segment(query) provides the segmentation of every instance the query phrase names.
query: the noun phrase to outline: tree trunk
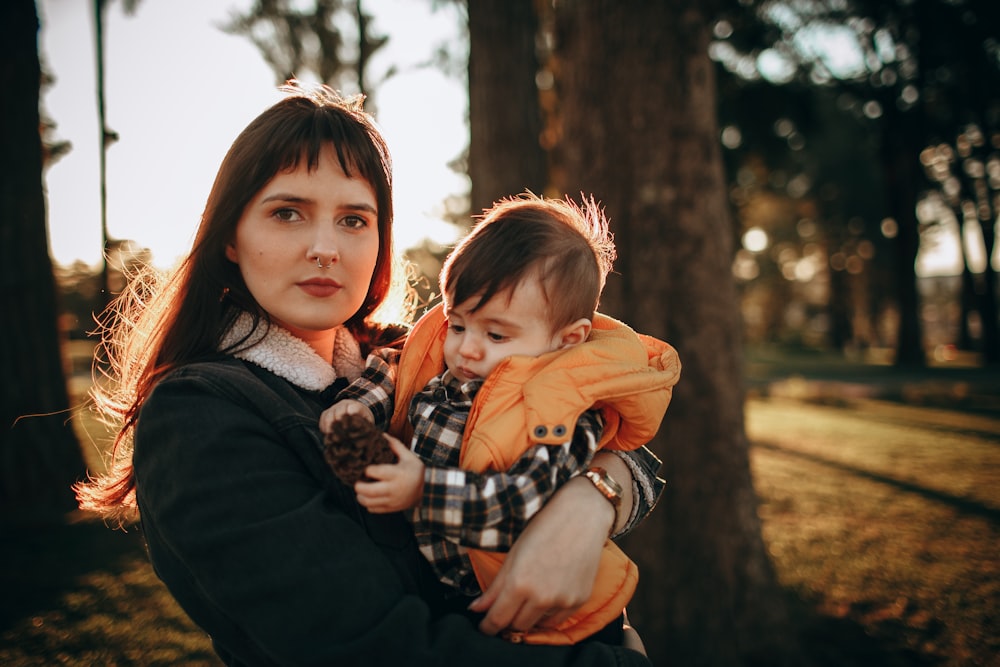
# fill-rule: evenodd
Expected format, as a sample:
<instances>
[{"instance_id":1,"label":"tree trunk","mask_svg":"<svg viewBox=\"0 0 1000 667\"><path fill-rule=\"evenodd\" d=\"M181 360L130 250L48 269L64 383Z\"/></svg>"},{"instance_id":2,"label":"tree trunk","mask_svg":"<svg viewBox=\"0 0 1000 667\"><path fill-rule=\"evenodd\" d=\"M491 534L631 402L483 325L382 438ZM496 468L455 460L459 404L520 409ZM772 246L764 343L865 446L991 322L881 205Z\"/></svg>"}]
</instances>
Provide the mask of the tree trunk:
<instances>
[{"instance_id":1,"label":"tree trunk","mask_svg":"<svg viewBox=\"0 0 1000 667\"><path fill-rule=\"evenodd\" d=\"M992 261L995 245L995 225L997 208L995 205L992 209L992 218L980 221L987 260L985 266L983 277L983 293L981 297L979 310L982 322L982 339L983 363L988 366L995 367L1000 365L1000 323L998 317L997 274L992 265Z\"/></svg>"},{"instance_id":2,"label":"tree trunk","mask_svg":"<svg viewBox=\"0 0 1000 667\"><path fill-rule=\"evenodd\" d=\"M40 68L37 46L38 19L33 0L7 0L0 11L0 55L0 128L0 280L5 327L0 327L0 384L3 393L0 444L0 510L65 510L74 506L70 485L84 474L81 449L72 429L57 324L56 291L48 248L42 177L42 151L39 116Z\"/></svg>"},{"instance_id":3,"label":"tree trunk","mask_svg":"<svg viewBox=\"0 0 1000 667\"><path fill-rule=\"evenodd\" d=\"M897 235L894 240L900 272L897 285L900 320L895 365L899 367L925 367L926 362L915 264L920 242L918 221L915 209L918 198L918 184L922 178L919 159L921 133L918 121L919 108L906 112L897 110L891 99L884 107L886 114L881 123L883 140L882 159L888 196L889 211L897 222Z\"/></svg>"},{"instance_id":4,"label":"tree trunk","mask_svg":"<svg viewBox=\"0 0 1000 667\"><path fill-rule=\"evenodd\" d=\"M562 191L591 193L606 206L620 255L601 308L643 332L670 341L678 350L684 370L660 434L650 446L664 459L667 488L655 513L623 547L639 563L641 582L629 614L642 635L654 665L781 665L794 655L794 634L762 539L744 429L740 311L732 271L732 232L718 138L714 70L707 54L713 11L711 4L666 0L577 0L556 5L562 138L559 149Z\"/></svg>"},{"instance_id":5,"label":"tree trunk","mask_svg":"<svg viewBox=\"0 0 1000 667\"><path fill-rule=\"evenodd\" d=\"M470 39L469 70L470 129L469 174L471 181L471 213L477 215L499 198L530 190L541 195L547 184L547 156L540 143L542 124L536 81L539 65L536 50L538 23L533 0L475 0L467 3Z\"/></svg>"},{"instance_id":6,"label":"tree trunk","mask_svg":"<svg viewBox=\"0 0 1000 667\"><path fill-rule=\"evenodd\" d=\"M845 268L835 268L828 263L829 269L829 293L828 312L830 316L829 342L832 348L839 354L844 354L847 346L858 339L858 332L854 331L852 324L852 312L856 307L850 287L850 277ZM837 228L837 235L830 244L830 248L843 247L843 241L840 237L844 230L845 225L841 224Z\"/></svg>"}]
</instances>

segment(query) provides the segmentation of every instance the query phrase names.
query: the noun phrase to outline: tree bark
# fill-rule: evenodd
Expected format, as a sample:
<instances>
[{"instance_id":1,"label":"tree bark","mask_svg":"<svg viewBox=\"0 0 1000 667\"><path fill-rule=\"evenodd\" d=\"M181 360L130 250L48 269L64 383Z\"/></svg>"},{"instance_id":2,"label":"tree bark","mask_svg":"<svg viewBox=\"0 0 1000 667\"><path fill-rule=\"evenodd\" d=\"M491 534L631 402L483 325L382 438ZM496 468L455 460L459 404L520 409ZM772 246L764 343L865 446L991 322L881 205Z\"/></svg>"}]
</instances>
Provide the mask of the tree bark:
<instances>
[{"instance_id":1,"label":"tree bark","mask_svg":"<svg viewBox=\"0 0 1000 667\"><path fill-rule=\"evenodd\" d=\"M38 511L71 509L74 505L70 485L85 474L81 450L70 421L69 404L57 325L56 289L48 246L42 176L42 148L39 117L40 67L37 46L38 18L33 0L7 0L0 10L0 100L0 285L5 326L0 327L0 385L3 395L0 434L0 510Z\"/></svg>"},{"instance_id":2,"label":"tree bark","mask_svg":"<svg viewBox=\"0 0 1000 667\"><path fill-rule=\"evenodd\" d=\"M713 11L711 4L666 0L577 0L556 5L556 34L562 131L559 153L562 192L590 192L606 206L620 255L602 301L602 310L644 332L671 342L678 350L684 369L659 436L650 445L665 461L666 491L655 513L623 547L640 564L640 587L629 610L656 665L781 665L794 654L794 637L776 577L762 539L744 429L740 311L731 269L733 236L718 137L714 70L707 54Z\"/></svg>"},{"instance_id":3,"label":"tree bark","mask_svg":"<svg viewBox=\"0 0 1000 667\"><path fill-rule=\"evenodd\" d=\"M923 134L919 126L920 107L905 113L897 110L893 100L888 100L884 108L886 113L880 124L883 142L882 161L887 189L888 208L897 222L897 235L894 240L900 274L898 284L900 320L895 362L896 367L926 367L926 362L915 264L920 242L918 221L915 208L919 197L919 184L923 179L920 169L919 156Z\"/></svg>"},{"instance_id":4,"label":"tree bark","mask_svg":"<svg viewBox=\"0 0 1000 667\"><path fill-rule=\"evenodd\" d=\"M479 215L497 199L529 190L541 195L547 184L547 156L540 143L542 124L536 81L539 65L536 49L538 23L533 0L474 0L467 3L470 40L469 69L470 141L468 170L471 182L470 206L472 215Z\"/></svg>"}]
</instances>

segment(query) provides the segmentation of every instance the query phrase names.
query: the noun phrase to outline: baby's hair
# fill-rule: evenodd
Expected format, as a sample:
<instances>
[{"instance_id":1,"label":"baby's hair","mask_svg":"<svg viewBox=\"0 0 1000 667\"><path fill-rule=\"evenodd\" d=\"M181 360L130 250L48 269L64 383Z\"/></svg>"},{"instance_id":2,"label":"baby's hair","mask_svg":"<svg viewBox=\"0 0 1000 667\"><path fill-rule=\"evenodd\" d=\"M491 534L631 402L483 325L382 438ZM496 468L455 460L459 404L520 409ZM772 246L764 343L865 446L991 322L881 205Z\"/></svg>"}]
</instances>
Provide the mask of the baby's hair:
<instances>
[{"instance_id":1,"label":"baby's hair","mask_svg":"<svg viewBox=\"0 0 1000 667\"><path fill-rule=\"evenodd\" d=\"M446 304L458 305L473 297L480 297L477 310L497 294L514 287L536 272L546 300L548 318L553 332L581 318L592 319L597 309L601 293L616 254L612 235L602 208L592 197L583 197L581 205L569 199L550 199L529 193L499 201L483 215L481 220L448 257L441 272L440 283Z\"/></svg>"}]
</instances>

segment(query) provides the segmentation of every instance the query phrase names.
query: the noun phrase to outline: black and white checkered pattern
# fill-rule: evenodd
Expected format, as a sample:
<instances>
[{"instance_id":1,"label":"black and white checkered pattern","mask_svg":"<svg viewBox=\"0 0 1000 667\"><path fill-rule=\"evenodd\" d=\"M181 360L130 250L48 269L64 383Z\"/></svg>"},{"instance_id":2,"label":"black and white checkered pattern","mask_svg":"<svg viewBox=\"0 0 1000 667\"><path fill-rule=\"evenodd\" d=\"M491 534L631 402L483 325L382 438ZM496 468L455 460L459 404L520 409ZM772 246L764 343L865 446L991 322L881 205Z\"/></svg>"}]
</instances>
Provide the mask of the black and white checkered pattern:
<instances>
[{"instance_id":1,"label":"black and white checkered pattern","mask_svg":"<svg viewBox=\"0 0 1000 667\"><path fill-rule=\"evenodd\" d=\"M459 469L460 450L465 425L475 396L482 384L481 380L463 383L447 372L430 381L411 403L408 415L415 432L410 447L426 464L423 501L412 513L415 532L422 551L442 580L472 596L480 592L464 547L506 552L530 519L561 485L587 468L596 451L603 426L599 412L587 411L578 420L572 439L558 445L536 445L531 447L506 471L471 472ZM398 357L381 353L372 355L361 378L339 395L337 399L352 398L367 405L383 429L392 413L395 366Z\"/></svg>"}]
</instances>

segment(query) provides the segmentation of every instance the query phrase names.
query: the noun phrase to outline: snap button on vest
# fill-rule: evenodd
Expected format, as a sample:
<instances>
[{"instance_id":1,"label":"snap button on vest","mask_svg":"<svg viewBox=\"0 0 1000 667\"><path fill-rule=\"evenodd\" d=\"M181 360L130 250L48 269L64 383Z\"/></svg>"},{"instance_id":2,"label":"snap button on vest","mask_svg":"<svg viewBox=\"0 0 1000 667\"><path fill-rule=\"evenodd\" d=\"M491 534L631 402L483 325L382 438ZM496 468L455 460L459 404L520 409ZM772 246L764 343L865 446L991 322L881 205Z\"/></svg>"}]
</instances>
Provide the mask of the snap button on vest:
<instances>
[{"instance_id":1,"label":"snap button on vest","mask_svg":"<svg viewBox=\"0 0 1000 667\"><path fill-rule=\"evenodd\" d=\"M553 435L557 437L562 437L568 432L565 426L560 424L553 428Z\"/></svg>"},{"instance_id":2,"label":"snap button on vest","mask_svg":"<svg viewBox=\"0 0 1000 667\"><path fill-rule=\"evenodd\" d=\"M534 436L537 438L542 438L546 436L548 431L546 427L542 425L538 425L533 430Z\"/></svg>"}]
</instances>

